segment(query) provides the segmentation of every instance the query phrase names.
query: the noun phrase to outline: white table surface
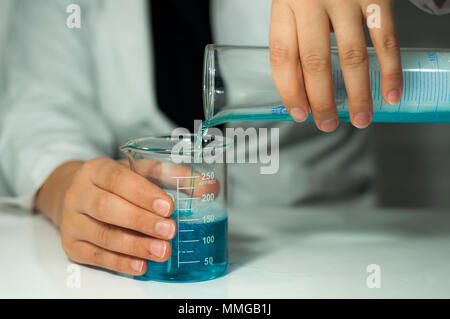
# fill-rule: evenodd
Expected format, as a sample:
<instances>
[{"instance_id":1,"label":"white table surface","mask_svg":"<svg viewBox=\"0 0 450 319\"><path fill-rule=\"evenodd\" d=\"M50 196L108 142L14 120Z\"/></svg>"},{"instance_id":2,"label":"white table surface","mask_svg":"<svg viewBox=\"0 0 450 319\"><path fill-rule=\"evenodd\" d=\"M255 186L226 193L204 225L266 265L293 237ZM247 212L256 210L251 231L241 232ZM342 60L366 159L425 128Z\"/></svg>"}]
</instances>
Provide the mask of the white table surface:
<instances>
[{"instance_id":1,"label":"white table surface","mask_svg":"<svg viewBox=\"0 0 450 319\"><path fill-rule=\"evenodd\" d=\"M367 210L325 207L319 208L277 209L242 208L230 210L229 239L229 273L224 277L206 282L183 284L139 281L95 268L81 266L81 288L68 288L66 282L69 275L67 268L71 263L62 250L57 230L44 217L11 210L3 207L0 211L0 298L318 298L322 297L329 298L371 298L450 297L450 213L424 210L391 210L383 209ZM381 270L381 288L368 288L366 284L368 274L366 269L369 264L378 264Z\"/></svg>"}]
</instances>

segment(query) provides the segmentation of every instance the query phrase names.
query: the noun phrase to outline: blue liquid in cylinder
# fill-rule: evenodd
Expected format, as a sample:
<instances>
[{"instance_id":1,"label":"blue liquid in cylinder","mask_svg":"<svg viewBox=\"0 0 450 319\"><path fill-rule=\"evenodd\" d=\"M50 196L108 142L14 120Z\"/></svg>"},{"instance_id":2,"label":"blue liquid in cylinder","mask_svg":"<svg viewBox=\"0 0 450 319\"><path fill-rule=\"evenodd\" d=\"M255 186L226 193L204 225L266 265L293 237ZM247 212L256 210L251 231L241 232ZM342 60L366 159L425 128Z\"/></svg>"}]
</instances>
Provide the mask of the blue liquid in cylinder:
<instances>
[{"instance_id":1,"label":"blue liquid in cylinder","mask_svg":"<svg viewBox=\"0 0 450 319\"><path fill-rule=\"evenodd\" d=\"M141 280L151 280L173 282L193 282L213 279L224 275L226 272L228 257L227 243L228 221L226 212L222 212L219 217L213 214L204 215L199 218L190 211L181 211L175 210L171 216L175 221L179 220L177 232L175 236L171 241L172 251L171 258L167 261L162 263L158 262L148 261L148 267L145 274L135 278Z\"/></svg>"},{"instance_id":2,"label":"blue liquid in cylinder","mask_svg":"<svg viewBox=\"0 0 450 319\"><path fill-rule=\"evenodd\" d=\"M370 87L373 100L373 122L410 123L450 123L450 51L428 51L424 49L409 50L405 49L401 51L402 58L403 88L400 101L396 104L387 104L382 97L381 72L377 56L373 50L369 50L369 69ZM207 110L207 117L206 126L211 126L233 121L294 121L280 101L273 100L269 104L253 105L240 105L224 106L215 110ZM332 76L334 87L334 95L339 119L346 122L350 121L347 92L338 54L334 52L331 57L332 61ZM311 114L306 121L313 121Z\"/></svg>"}]
</instances>

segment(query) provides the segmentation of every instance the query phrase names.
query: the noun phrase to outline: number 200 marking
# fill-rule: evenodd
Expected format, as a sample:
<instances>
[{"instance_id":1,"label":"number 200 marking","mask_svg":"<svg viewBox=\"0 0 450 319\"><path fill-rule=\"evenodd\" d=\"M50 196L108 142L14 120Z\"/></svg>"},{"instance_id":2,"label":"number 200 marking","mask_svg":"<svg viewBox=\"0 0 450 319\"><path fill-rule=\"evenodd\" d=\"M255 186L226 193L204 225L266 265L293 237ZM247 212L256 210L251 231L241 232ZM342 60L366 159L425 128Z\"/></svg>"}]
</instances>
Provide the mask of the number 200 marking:
<instances>
[{"instance_id":1,"label":"number 200 marking","mask_svg":"<svg viewBox=\"0 0 450 319\"><path fill-rule=\"evenodd\" d=\"M214 199L214 193L210 193L208 194L203 194L202 197L202 201L213 201Z\"/></svg>"}]
</instances>

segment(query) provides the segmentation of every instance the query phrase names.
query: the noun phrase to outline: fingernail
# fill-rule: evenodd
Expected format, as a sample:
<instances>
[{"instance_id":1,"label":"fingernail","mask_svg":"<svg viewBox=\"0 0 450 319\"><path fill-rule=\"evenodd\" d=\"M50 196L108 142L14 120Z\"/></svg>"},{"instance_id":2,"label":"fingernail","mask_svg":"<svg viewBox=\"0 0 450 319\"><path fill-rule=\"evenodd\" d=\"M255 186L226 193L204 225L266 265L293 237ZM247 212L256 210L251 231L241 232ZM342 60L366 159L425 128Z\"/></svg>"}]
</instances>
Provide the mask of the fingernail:
<instances>
[{"instance_id":1,"label":"fingernail","mask_svg":"<svg viewBox=\"0 0 450 319\"><path fill-rule=\"evenodd\" d=\"M290 111L291 116L293 117L295 121L299 122L303 122L306 119L307 115L305 111L303 109L296 107L297 108L292 108Z\"/></svg>"},{"instance_id":2,"label":"fingernail","mask_svg":"<svg viewBox=\"0 0 450 319\"><path fill-rule=\"evenodd\" d=\"M173 224L169 222L165 221L161 221L156 224L156 230L161 236L169 238L172 238L174 234L175 230L175 228Z\"/></svg>"},{"instance_id":3,"label":"fingernail","mask_svg":"<svg viewBox=\"0 0 450 319\"><path fill-rule=\"evenodd\" d=\"M328 119L330 120L326 120L322 122L321 123L321 129L326 132L330 132L335 130L337 126L337 120L335 119Z\"/></svg>"},{"instance_id":4,"label":"fingernail","mask_svg":"<svg viewBox=\"0 0 450 319\"><path fill-rule=\"evenodd\" d=\"M165 255L166 249L166 244L163 242L158 242L155 242L150 245L150 253L155 256L158 257L162 257Z\"/></svg>"},{"instance_id":5,"label":"fingernail","mask_svg":"<svg viewBox=\"0 0 450 319\"><path fill-rule=\"evenodd\" d=\"M370 114L366 112L362 112L357 114L356 114L353 121L354 122L353 124L358 128L363 128L367 127L370 123Z\"/></svg>"},{"instance_id":6,"label":"fingernail","mask_svg":"<svg viewBox=\"0 0 450 319\"><path fill-rule=\"evenodd\" d=\"M131 263L131 268L136 271L136 272L141 273L143 268L144 262L143 260L132 260Z\"/></svg>"},{"instance_id":7,"label":"fingernail","mask_svg":"<svg viewBox=\"0 0 450 319\"><path fill-rule=\"evenodd\" d=\"M170 205L167 201L160 199L158 199L154 201L153 206L154 211L158 214L164 216L168 216L170 212Z\"/></svg>"},{"instance_id":8,"label":"fingernail","mask_svg":"<svg viewBox=\"0 0 450 319\"><path fill-rule=\"evenodd\" d=\"M399 102L400 98L400 93L397 89L390 91L388 95L388 103L393 104L397 104Z\"/></svg>"}]
</instances>

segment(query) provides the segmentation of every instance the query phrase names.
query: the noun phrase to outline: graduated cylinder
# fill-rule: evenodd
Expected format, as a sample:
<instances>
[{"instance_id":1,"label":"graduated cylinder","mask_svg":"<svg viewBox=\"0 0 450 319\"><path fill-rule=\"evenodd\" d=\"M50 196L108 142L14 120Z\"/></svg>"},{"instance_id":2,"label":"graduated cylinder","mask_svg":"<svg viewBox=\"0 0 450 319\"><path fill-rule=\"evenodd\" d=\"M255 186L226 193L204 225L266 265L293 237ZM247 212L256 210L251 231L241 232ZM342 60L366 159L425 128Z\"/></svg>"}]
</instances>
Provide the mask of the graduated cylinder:
<instances>
[{"instance_id":1,"label":"graduated cylinder","mask_svg":"<svg viewBox=\"0 0 450 319\"><path fill-rule=\"evenodd\" d=\"M203 90L204 94L204 109L207 125L214 125L234 120L277 121L288 121L293 120L283 105L280 97L273 81L270 66L269 48L265 47L240 47L208 45L205 50ZM374 48L368 48L370 86L373 99L374 122L450 122L450 49L401 49L402 67L404 82L403 92L400 102L395 105L387 104L383 99L381 93L381 81L380 66ZM347 94L339 59L337 48L332 48L331 58L334 87L334 94L339 118L344 121L349 121L348 104ZM312 120L311 115L307 120Z\"/></svg>"}]
</instances>

